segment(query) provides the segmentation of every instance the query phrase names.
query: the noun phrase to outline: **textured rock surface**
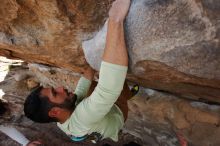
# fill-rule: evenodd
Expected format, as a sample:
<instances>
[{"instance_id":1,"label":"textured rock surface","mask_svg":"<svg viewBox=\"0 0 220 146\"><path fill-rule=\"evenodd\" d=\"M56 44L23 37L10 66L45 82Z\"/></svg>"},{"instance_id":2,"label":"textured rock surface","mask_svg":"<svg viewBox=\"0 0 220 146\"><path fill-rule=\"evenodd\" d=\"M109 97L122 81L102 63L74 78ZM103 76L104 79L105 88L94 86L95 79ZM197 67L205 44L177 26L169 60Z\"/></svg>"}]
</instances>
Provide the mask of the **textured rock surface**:
<instances>
[{"instance_id":1,"label":"textured rock surface","mask_svg":"<svg viewBox=\"0 0 220 146\"><path fill-rule=\"evenodd\" d=\"M81 40L89 37L101 25L102 25L106 16L111 0L98 0L95 2L92 0L88 0L84 1L78 0L71 1L67 0L54 0L50 1L44 0L43 1L35 0L26 1L20 0L2 0L0 8L0 49L1 47L0 54L12 58L18 58L32 62L43 63L71 69L79 72L81 69L80 67L84 66L85 62L83 58L82 50L80 48Z\"/></svg>"},{"instance_id":2,"label":"textured rock surface","mask_svg":"<svg viewBox=\"0 0 220 146\"><path fill-rule=\"evenodd\" d=\"M138 80L147 86L172 92L182 94L186 97L206 98L206 99L219 102L220 72L220 43L219 30L220 26L219 21L219 14L218 16L220 6L218 1L191 1L193 0L181 1L170 0L162 1L150 1L140 0L132 5L130 13L127 20L127 31L128 43L131 60L132 72L140 79Z\"/></svg>"},{"instance_id":3,"label":"textured rock surface","mask_svg":"<svg viewBox=\"0 0 220 146\"><path fill-rule=\"evenodd\" d=\"M218 0L207 1L203 0L133 0L129 14L126 23L126 37L129 50L131 74L129 79L146 87L168 91L189 98L212 101L220 103L220 44L219 40L220 32L219 16L220 10L220 5ZM0 8L0 54L12 58L19 58L31 62L43 63L68 69L80 73L86 65L81 45L82 41L89 39L99 30L104 23L112 0L96 0L98 1L87 0L83 1L79 0L72 1L64 0L55 0L51 1L41 0L32 0L28 1L16 0L2 0Z\"/></svg>"},{"instance_id":4,"label":"textured rock surface","mask_svg":"<svg viewBox=\"0 0 220 146\"><path fill-rule=\"evenodd\" d=\"M181 133L189 143L191 145L200 146L206 146L210 145L217 146L220 144L220 140L216 136L220 134L220 130L219 126L220 122L220 106L210 105L198 102L189 102L178 98L169 94L159 92L152 90L142 88L140 91L139 97L135 97L134 99L129 102L129 107L130 111L128 120L126 124L125 130L141 138L145 143L150 145L150 143L154 142L156 143L152 145L177 145L177 134ZM151 140L148 138L151 137Z\"/></svg>"}]
</instances>

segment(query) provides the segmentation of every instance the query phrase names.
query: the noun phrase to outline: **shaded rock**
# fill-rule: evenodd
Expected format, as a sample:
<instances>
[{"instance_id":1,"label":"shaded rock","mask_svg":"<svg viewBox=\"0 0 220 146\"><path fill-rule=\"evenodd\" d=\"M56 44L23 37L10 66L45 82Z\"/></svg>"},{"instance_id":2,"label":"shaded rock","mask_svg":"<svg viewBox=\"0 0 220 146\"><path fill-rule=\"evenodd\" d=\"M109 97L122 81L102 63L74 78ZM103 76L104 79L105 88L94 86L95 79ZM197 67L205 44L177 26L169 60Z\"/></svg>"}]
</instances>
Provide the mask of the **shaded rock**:
<instances>
[{"instance_id":1,"label":"shaded rock","mask_svg":"<svg viewBox=\"0 0 220 146\"><path fill-rule=\"evenodd\" d=\"M90 37L99 26L103 24L104 19L107 15L111 0L106 1L100 0L95 2L90 0L88 1L82 1L78 0L74 1L61 0L47 1L21 1L9 0L11 1L4 0L0 8L0 15L2 26L0 36L0 54L9 58L19 58L31 62L35 62L53 65L56 66L68 68L79 72L85 63L82 52L80 48L81 40Z\"/></svg>"},{"instance_id":2,"label":"shaded rock","mask_svg":"<svg viewBox=\"0 0 220 146\"><path fill-rule=\"evenodd\" d=\"M42 86L46 87L51 86L55 88L62 86L69 90L69 91L73 92L81 75L77 73L74 73L69 70L57 68L56 67L52 67L36 64L29 64L29 68L32 73L32 74L36 75L33 77L37 79L35 80L40 83Z\"/></svg>"},{"instance_id":3,"label":"shaded rock","mask_svg":"<svg viewBox=\"0 0 220 146\"><path fill-rule=\"evenodd\" d=\"M185 100L179 99L169 94L155 91L155 93L150 96L146 96L145 89L141 88L140 92L139 97L136 97L129 101L129 108L130 110L127 122L125 126L124 130L142 139L144 143L148 143L149 137L153 137L156 143L155 145L169 145L167 146L175 145L179 145L179 141L177 135L180 132L188 142L188 143L194 145L211 145L218 146L220 143L219 139L217 138L219 134L220 112L220 106L206 104L198 102L190 102Z\"/></svg>"},{"instance_id":4,"label":"shaded rock","mask_svg":"<svg viewBox=\"0 0 220 146\"><path fill-rule=\"evenodd\" d=\"M22 72L18 72L14 75L13 76L16 81L19 81L24 80L31 76L32 76L30 72L26 71L20 71Z\"/></svg>"},{"instance_id":5,"label":"shaded rock","mask_svg":"<svg viewBox=\"0 0 220 146\"><path fill-rule=\"evenodd\" d=\"M36 80L35 78L31 77L32 78L28 78L26 82L27 82L27 86L30 90L31 89L35 88L39 86L39 84Z\"/></svg>"}]
</instances>

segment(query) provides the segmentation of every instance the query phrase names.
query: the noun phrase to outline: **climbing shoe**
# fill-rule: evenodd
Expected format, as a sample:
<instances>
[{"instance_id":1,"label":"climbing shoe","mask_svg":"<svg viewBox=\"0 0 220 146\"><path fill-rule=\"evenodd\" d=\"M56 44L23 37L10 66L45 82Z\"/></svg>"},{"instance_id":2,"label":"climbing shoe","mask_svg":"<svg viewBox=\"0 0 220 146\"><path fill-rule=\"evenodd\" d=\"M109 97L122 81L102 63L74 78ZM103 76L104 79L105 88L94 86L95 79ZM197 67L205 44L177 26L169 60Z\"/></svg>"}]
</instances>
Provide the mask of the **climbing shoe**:
<instances>
[{"instance_id":1,"label":"climbing shoe","mask_svg":"<svg viewBox=\"0 0 220 146\"><path fill-rule=\"evenodd\" d=\"M132 95L130 99L136 95L138 93L139 89L139 85L135 84L131 89L131 93Z\"/></svg>"}]
</instances>

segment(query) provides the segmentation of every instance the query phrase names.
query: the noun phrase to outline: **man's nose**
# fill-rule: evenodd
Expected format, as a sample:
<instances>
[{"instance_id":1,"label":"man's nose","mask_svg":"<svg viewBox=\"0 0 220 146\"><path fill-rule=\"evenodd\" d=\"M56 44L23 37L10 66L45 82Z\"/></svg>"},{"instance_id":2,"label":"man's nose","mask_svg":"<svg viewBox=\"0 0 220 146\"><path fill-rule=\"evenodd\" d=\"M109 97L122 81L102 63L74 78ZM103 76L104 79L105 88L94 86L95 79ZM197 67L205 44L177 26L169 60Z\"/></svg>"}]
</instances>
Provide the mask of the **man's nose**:
<instances>
[{"instance_id":1,"label":"man's nose","mask_svg":"<svg viewBox=\"0 0 220 146\"><path fill-rule=\"evenodd\" d=\"M64 88L62 87L57 87L56 90L57 92L62 93L64 92Z\"/></svg>"}]
</instances>

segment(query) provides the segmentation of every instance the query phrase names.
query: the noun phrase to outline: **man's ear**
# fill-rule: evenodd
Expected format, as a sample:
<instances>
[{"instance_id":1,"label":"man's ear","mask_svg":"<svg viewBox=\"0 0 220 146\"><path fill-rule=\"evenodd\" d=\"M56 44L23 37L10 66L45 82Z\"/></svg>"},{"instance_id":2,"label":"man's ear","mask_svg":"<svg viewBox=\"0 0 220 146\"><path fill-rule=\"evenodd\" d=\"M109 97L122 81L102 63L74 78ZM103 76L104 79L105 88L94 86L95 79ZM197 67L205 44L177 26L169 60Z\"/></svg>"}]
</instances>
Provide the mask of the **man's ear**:
<instances>
[{"instance_id":1,"label":"man's ear","mask_svg":"<svg viewBox=\"0 0 220 146\"><path fill-rule=\"evenodd\" d=\"M53 117L51 118L57 117L55 118L59 117L59 116L61 113L61 109L58 107L55 107L51 108L51 109L48 113L49 117Z\"/></svg>"}]
</instances>

